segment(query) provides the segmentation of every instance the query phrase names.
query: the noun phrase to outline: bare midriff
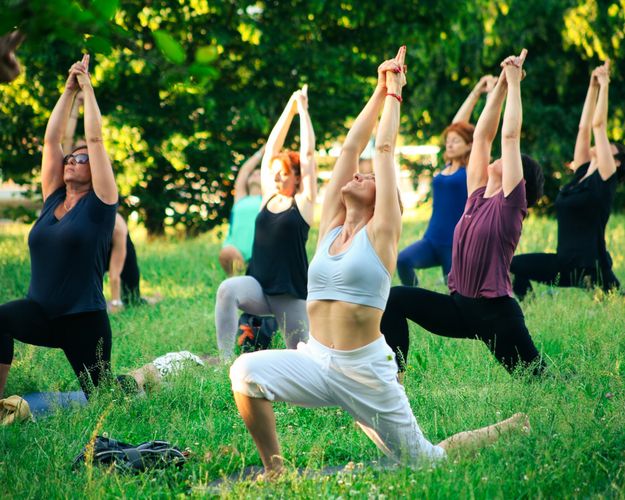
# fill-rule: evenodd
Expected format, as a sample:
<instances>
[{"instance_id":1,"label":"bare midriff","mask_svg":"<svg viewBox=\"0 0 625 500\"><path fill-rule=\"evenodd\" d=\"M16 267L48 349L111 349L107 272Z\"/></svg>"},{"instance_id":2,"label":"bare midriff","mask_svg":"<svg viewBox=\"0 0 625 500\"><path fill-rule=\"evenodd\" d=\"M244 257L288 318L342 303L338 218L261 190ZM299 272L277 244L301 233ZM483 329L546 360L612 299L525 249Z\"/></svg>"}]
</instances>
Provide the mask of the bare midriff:
<instances>
[{"instance_id":1,"label":"bare midriff","mask_svg":"<svg viewBox=\"0 0 625 500\"><path fill-rule=\"evenodd\" d=\"M360 348L376 340L381 336L380 329L380 323L383 311L376 308L339 301L328 300L308 301L307 308L310 325L310 334L315 340L328 347L339 350L351 350Z\"/></svg>"}]
</instances>

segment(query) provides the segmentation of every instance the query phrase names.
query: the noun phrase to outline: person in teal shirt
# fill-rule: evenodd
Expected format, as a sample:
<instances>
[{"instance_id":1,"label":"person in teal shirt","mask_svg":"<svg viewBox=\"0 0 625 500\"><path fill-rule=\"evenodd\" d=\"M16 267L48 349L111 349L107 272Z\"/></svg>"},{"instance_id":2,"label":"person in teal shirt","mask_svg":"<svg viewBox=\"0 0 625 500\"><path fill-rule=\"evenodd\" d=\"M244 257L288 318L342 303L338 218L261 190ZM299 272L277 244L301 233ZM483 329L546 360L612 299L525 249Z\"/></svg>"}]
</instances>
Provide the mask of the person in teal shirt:
<instances>
[{"instance_id":1,"label":"person in teal shirt","mask_svg":"<svg viewBox=\"0 0 625 500\"><path fill-rule=\"evenodd\" d=\"M237 175L234 186L234 204L231 211L229 231L219 256L219 262L226 273L230 276L237 274L244 270L245 265L251 258L256 216L257 216L262 202L260 170L256 168L262 159L264 150L264 146L243 164Z\"/></svg>"}]
</instances>

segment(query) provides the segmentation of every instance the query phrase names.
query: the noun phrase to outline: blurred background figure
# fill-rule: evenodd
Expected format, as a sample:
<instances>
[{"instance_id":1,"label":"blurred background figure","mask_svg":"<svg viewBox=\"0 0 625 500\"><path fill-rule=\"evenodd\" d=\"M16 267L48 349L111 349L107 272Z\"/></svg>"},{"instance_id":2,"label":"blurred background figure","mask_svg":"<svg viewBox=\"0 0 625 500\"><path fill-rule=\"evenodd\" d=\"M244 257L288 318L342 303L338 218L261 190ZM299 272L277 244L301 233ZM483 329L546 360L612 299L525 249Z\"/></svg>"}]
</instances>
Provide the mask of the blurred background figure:
<instances>
[{"instance_id":1,"label":"blurred background figure","mask_svg":"<svg viewBox=\"0 0 625 500\"><path fill-rule=\"evenodd\" d=\"M15 79L19 74L21 69L18 61L15 55L15 51L24 39L24 36L18 31L14 31L0 37L0 83L9 83Z\"/></svg>"},{"instance_id":2,"label":"blurred background figure","mask_svg":"<svg viewBox=\"0 0 625 500\"><path fill-rule=\"evenodd\" d=\"M219 256L220 264L228 276L241 273L252 256L252 249L254 238L255 221L261 206L262 199L261 180L260 170L256 168L262 159L265 147L263 146L243 164L237 175L234 186L234 202L230 217L229 231Z\"/></svg>"}]
</instances>

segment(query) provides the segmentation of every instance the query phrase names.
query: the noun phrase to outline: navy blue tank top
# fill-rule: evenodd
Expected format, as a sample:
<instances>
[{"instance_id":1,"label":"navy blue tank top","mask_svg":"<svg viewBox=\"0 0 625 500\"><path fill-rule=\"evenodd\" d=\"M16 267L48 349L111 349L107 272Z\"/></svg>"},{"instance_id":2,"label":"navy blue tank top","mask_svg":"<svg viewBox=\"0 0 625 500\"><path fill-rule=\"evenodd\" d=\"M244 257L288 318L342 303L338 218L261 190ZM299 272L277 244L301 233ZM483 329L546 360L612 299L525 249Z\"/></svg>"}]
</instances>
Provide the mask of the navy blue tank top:
<instances>
[{"instance_id":1,"label":"navy blue tank top","mask_svg":"<svg viewBox=\"0 0 625 500\"><path fill-rule=\"evenodd\" d=\"M270 295L288 294L301 299L305 300L307 295L307 285L308 263L306 248L309 230L309 226L300 213L294 198L291 207L281 213L274 213L269 210L266 203L256 218L253 248L247 274L255 278L260 284L265 294Z\"/></svg>"},{"instance_id":2,"label":"navy blue tank top","mask_svg":"<svg viewBox=\"0 0 625 500\"><path fill-rule=\"evenodd\" d=\"M108 205L102 202L92 190L85 196L59 221L54 214L55 209L65 198L66 193L63 185L45 200L40 216L33 226L28 239L31 261L31 280L27 297L41 305L50 318L90 311L105 310L106 304L103 292L103 276L107 268L109 251L111 243L117 204Z\"/></svg>"},{"instance_id":3,"label":"navy blue tank top","mask_svg":"<svg viewBox=\"0 0 625 500\"><path fill-rule=\"evenodd\" d=\"M427 229L424 236L434 244L444 246L452 246L454 230L463 213L467 200L467 180L465 167L460 167L457 171L449 175L438 174L433 178L432 185L433 208L431 218Z\"/></svg>"}]
</instances>

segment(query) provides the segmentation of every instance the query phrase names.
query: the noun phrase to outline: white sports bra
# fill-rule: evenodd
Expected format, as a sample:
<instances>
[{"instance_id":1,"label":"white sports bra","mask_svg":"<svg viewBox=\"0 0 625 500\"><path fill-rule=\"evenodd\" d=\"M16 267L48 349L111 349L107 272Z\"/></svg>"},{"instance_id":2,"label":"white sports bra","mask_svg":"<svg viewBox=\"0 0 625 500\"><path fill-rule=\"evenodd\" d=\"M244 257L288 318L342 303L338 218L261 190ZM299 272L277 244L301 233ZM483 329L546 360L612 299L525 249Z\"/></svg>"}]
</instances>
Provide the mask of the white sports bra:
<instances>
[{"instance_id":1,"label":"white sports bra","mask_svg":"<svg viewBox=\"0 0 625 500\"><path fill-rule=\"evenodd\" d=\"M338 226L329 232L318 249L310 264L308 272L308 301L321 300L336 300L368 306L384 310L389 295L391 283L391 276L372 246L365 227L357 232L349 248L343 252L336 255L329 255L329 248L342 231L342 226Z\"/></svg>"}]
</instances>

